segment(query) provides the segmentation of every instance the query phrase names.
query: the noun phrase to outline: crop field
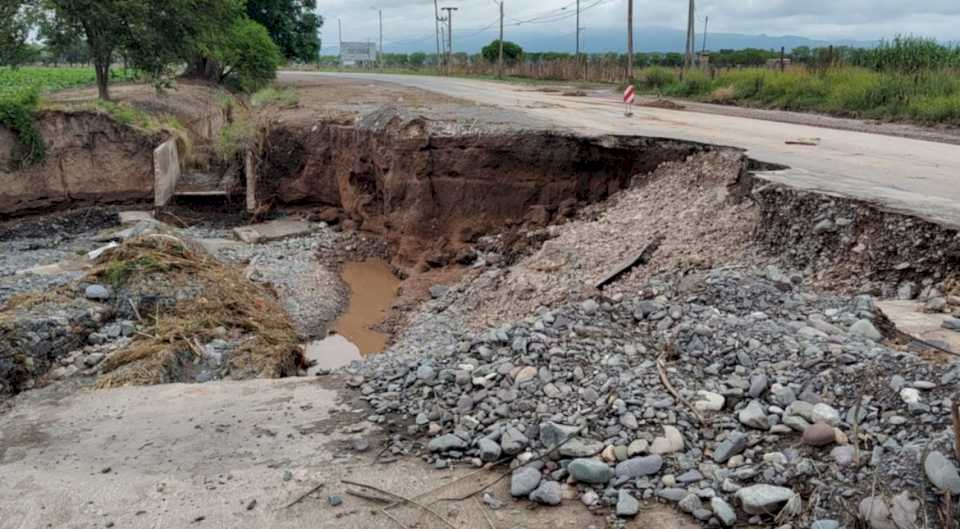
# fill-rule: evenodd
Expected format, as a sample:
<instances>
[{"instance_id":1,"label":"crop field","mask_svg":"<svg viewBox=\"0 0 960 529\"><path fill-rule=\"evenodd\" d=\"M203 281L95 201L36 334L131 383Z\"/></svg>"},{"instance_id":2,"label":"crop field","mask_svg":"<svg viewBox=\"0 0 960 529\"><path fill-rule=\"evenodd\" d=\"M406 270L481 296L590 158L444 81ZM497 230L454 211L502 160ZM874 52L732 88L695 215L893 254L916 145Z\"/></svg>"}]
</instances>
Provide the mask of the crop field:
<instances>
[{"instance_id":1,"label":"crop field","mask_svg":"<svg viewBox=\"0 0 960 529\"><path fill-rule=\"evenodd\" d=\"M93 68L81 67L24 67L16 69L0 68L0 93L20 92L24 90L33 90L42 93L94 84L96 79ZM135 71L129 69L125 75L122 70L112 70L111 75L111 80L119 81L133 79Z\"/></svg>"},{"instance_id":2,"label":"crop field","mask_svg":"<svg viewBox=\"0 0 960 529\"><path fill-rule=\"evenodd\" d=\"M810 111L842 116L891 120L904 119L924 123L960 126L960 76L957 71L948 69L919 71L911 73L874 70L848 66L821 70L805 68L789 68L784 71L762 68L732 69L709 74L696 69L682 74L679 70L657 67L642 70L636 80L638 87L645 92L717 103L801 111Z\"/></svg>"}]
</instances>

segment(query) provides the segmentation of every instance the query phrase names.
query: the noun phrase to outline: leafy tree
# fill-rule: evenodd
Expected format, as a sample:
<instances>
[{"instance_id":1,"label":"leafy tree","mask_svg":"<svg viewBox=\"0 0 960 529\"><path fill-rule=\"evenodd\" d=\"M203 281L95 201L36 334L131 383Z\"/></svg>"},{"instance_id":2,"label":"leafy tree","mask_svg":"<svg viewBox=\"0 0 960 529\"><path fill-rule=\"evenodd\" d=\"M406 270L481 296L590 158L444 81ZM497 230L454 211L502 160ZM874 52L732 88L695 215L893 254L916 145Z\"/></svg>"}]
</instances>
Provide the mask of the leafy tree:
<instances>
[{"instance_id":1,"label":"leafy tree","mask_svg":"<svg viewBox=\"0 0 960 529\"><path fill-rule=\"evenodd\" d=\"M88 47L85 41L82 29L75 26L61 24L55 15L55 11L45 11L38 21L38 36L45 46L45 61L54 64L61 62L72 63L82 63L89 62L90 58Z\"/></svg>"},{"instance_id":2,"label":"leafy tree","mask_svg":"<svg viewBox=\"0 0 960 529\"><path fill-rule=\"evenodd\" d=\"M137 11L134 0L48 0L58 22L71 30L82 32L89 49L89 54L94 64L99 98L109 100L108 82L110 65L116 51L124 45L130 38L129 28Z\"/></svg>"},{"instance_id":3,"label":"leafy tree","mask_svg":"<svg viewBox=\"0 0 960 529\"><path fill-rule=\"evenodd\" d=\"M303 62L313 62L317 60L320 47L319 31L323 24L323 18L316 13L316 0L248 0L246 6L246 15L266 28L271 38L279 47L283 56L290 60L297 60Z\"/></svg>"},{"instance_id":4,"label":"leafy tree","mask_svg":"<svg viewBox=\"0 0 960 529\"><path fill-rule=\"evenodd\" d=\"M185 60L195 53L198 38L204 33L236 18L242 13L242 0L45 0L57 23L65 30L82 34L89 50L96 74L99 98L109 100L109 68L117 53L129 57L133 66L155 76L163 75L171 65Z\"/></svg>"},{"instance_id":5,"label":"leafy tree","mask_svg":"<svg viewBox=\"0 0 960 529\"><path fill-rule=\"evenodd\" d=\"M426 62L427 56L424 52L414 52L409 55L408 61L410 65L415 68L419 68L423 66Z\"/></svg>"},{"instance_id":6,"label":"leafy tree","mask_svg":"<svg viewBox=\"0 0 960 529\"><path fill-rule=\"evenodd\" d=\"M813 51L810 47L806 46L799 46L794 48L793 48L790 54L793 61L800 64L808 64L812 62L813 56Z\"/></svg>"},{"instance_id":7,"label":"leafy tree","mask_svg":"<svg viewBox=\"0 0 960 529\"><path fill-rule=\"evenodd\" d=\"M503 55L505 64L512 64L519 60L523 54L522 48L517 44L510 41L503 41ZM489 62L496 63L499 57L499 46L500 42L498 38L482 48L481 53L485 60Z\"/></svg>"},{"instance_id":8,"label":"leafy tree","mask_svg":"<svg viewBox=\"0 0 960 529\"><path fill-rule=\"evenodd\" d=\"M205 68L215 68L216 82L228 84L246 92L252 92L264 86L274 79L277 67L282 63L282 56L279 48L271 39L266 29L261 25L245 17L234 20L232 25L224 30L209 31L200 40L198 48L202 60L208 64Z\"/></svg>"},{"instance_id":9,"label":"leafy tree","mask_svg":"<svg viewBox=\"0 0 960 529\"><path fill-rule=\"evenodd\" d=\"M32 28L35 26L40 16L39 6L34 1L19 0L0 0L0 65L7 65L14 67L38 59L37 47L28 42Z\"/></svg>"}]
</instances>

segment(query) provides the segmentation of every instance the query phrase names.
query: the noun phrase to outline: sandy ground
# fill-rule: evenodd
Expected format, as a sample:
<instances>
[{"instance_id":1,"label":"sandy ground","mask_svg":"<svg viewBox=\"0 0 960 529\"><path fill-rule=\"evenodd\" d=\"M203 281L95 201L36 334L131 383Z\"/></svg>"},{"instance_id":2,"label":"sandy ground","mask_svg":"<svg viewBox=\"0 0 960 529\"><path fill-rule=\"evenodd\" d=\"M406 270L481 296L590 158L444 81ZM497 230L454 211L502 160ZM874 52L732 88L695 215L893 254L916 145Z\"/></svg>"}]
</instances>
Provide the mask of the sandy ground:
<instances>
[{"instance_id":1,"label":"sandy ground","mask_svg":"<svg viewBox=\"0 0 960 529\"><path fill-rule=\"evenodd\" d=\"M474 473L471 468L436 471L410 456L387 464L372 464L386 436L379 430L368 430L363 407L343 400L335 380L318 378L163 385L95 391L60 385L19 395L15 408L0 419L0 529L117 527L128 528L321 528L358 529L400 527L377 511L378 504L346 494L345 478L411 497L441 486L435 493L419 498L458 528L489 528L484 512L494 527L540 529L606 527L605 517L592 514L576 500L555 508L536 508L526 501L514 502L508 495L508 479L491 489L504 506L494 511L474 500L434 502L441 498L460 496L496 479L498 473L485 471L458 482L454 479ZM649 505L629 527L693 528L697 525L663 506ZM416 507L402 506L390 511L407 526L425 529L449 526ZM359 453L350 447L354 439L368 439L371 448ZM289 503L322 483L317 492L288 508ZM344 504L334 507L326 502L329 495L343 496Z\"/></svg>"}]
</instances>

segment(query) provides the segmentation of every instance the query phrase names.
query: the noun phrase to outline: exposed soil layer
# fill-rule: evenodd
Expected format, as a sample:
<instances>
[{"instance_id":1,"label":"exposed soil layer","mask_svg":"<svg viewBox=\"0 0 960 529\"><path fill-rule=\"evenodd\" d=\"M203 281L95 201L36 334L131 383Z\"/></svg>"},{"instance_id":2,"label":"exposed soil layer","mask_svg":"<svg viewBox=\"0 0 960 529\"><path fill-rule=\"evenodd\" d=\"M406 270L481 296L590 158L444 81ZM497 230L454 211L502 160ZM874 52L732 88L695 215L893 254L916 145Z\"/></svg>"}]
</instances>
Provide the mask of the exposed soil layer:
<instances>
[{"instance_id":1,"label":"exposed soil layer","mask_svg":"<svg viewBox=\"0 0 960 529\"><path fill-rule=\"evenodd\" d=\"M573 213L578 205L598 202L627 187L636 175L649 174L664 162L683 160L695 153L715 149L702 144L638 137L582 137L552 132L519 132L506 134L434 135L424 120L402 120L387 110L364 119L356 126L327 121L309 128L277 127L267 133L257 190L258 201L273 199L283 204L316 204L342 208L348 218L362 229L385 235L400 263L411 264L424 261L435 266L457 260L460 253L483 234L523 226L541 227Z\"/></svg>"},{"instance_id":2,"label":"exposed soil layer","mask_svg":"<svg viewBox=\"0 0 960 529\"><path fill-rule=\"evenodd\" d=\"M3 128L0 132L0 218L16 214L23 214L66 205L84 205L114 202L146 201L151 200L154 182L153 163L153 148L162 141L161 136L138 130L119 123L103 113L88 111L43 111L38 114L35 124L46 146L46 162L17 170L11 167L20 147L14 136Z\"/></svg>"},{"instance_id":3,"label":"exposed soil layer","mask_svg":"<svg viewBox=\"0 0 960 529\"><path fill-rule=\"evenodd\" d=\"M776 255L792 265L815 273L817 281L827 286L867 292L884 297L896 296L896 286L906 281L918 284L926 282L950 283L960 274L960 236L958 230L899 213L885 211L866 202L801 190L752 179L753 185L752 196L759 208L759 220L756 225L754 238L764 250Z\"/></svg>"}]
</instances>

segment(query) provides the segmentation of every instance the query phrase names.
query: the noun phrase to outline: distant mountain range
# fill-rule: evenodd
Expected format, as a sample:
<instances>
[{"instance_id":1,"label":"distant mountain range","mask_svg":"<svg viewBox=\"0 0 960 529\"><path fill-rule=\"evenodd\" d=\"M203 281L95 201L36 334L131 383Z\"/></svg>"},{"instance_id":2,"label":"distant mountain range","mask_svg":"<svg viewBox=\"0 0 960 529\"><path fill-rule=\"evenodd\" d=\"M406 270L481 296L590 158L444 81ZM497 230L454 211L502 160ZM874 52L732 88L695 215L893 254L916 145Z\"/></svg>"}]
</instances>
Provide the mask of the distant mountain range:
<instances>
[{"instance_id":1,"label":"distant mountain range","mask_svg":"<svg viewBox=\"0 0 960 529\"><path fill-rule=\"evenodd\" d=\"M789 35L781 36L755 35L736 33L707 33L707 50L752 48L777 49L784 47L788 50L801 46L818 47L832 45L842 45L869 47L876 45L877 41L833 40L819 40ZM573 34L557 35L509 28L505 33L505 40L516 42L526 51L575 52L575 38ZM634 45L637 52L684 52L685 31L663 27L639 27L636 32ZM581 33L581 50L586 53L621 52L626 51L626 31L620 28L588 28ZM471 35L467 29L467 36L461 38L454 30L454 51L475 53L497 37L493 30ZM413 42L400 41L393 45L385 42L384 52L398 52L431 51L435 49L434 38L428 38ZM703 35L698 33L696 39L698 51L703 43Z\"/></svg>"}]
</instances>

